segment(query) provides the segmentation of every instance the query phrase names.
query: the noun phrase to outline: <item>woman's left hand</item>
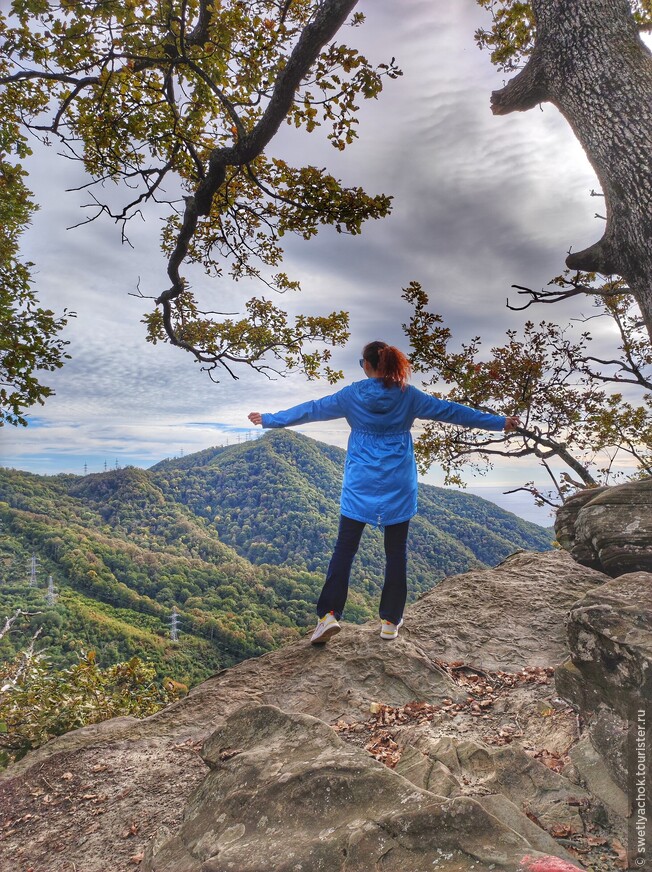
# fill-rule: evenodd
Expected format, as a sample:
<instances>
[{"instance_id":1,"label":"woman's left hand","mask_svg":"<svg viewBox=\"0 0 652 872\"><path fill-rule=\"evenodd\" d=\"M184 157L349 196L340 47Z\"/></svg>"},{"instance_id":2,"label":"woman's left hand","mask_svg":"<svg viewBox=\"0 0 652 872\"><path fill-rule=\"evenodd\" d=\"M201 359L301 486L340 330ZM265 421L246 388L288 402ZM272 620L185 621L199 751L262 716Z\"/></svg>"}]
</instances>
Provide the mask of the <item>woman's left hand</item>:
<instances>
[{"instance_id":1,"label":"woman's left hand","mask_svg":"<svg viewBox=\"0 0 652 872\"><path fill-rule=\"evenodd\" d=\"M506 416L504 430L507 433L514 431L521 424L519 416Z\"/></svg>"}]
</instances>

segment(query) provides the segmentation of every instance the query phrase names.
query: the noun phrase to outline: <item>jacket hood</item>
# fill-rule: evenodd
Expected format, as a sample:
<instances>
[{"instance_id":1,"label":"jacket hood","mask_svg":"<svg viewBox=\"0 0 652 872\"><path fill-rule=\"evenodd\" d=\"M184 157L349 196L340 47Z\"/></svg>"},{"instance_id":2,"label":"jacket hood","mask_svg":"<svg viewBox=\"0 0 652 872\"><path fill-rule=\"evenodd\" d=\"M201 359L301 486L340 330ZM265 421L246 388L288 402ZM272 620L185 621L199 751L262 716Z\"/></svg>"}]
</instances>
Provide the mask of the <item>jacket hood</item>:
<instances>
[{"instance_id":1,"label":"jacket hood","mask_svg":"<svg viewBox=\"0 0 652 872\"><path fill-rule=\"evenodd\" d=\"M386 388L381 378L368 378L362 381L354 382L352 386L356 394L356 398L362 407L371 413L378 414L390 412L399 404L403 393L399 387Z\"/></svg>"}]
</instances>

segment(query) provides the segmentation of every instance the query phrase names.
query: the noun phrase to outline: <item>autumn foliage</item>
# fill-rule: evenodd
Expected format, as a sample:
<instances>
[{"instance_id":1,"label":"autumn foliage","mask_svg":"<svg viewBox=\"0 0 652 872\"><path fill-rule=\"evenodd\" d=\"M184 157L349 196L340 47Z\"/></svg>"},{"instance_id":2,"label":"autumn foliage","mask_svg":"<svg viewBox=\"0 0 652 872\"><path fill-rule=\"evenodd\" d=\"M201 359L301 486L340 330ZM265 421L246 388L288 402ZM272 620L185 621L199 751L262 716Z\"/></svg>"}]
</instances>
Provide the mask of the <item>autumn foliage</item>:
<instances>
[{"instance_id":1,"label":"autumn foliage","mask_svg":"<svg viewBox=\"0 0 652 872\"><path fill-rule=\"evenodd\" d=\"M179 695L183 688L177 681L156 682L155 670L137 657L104 669L98 666L94 651L80 654L77 664L65 669L52 669L46 655L22 651L13 662L3 663L0 667L0 767L5 766L53 738L74 729L114 717L127 715L142 717L152 714Z\"/></svg>"},{"instance_id":2,"label":"autumn foliage","mask_svg":"<svg viewBox=\"0 0 652 872\"><path fill-rule=\"evenodd\" d=\"M522 330L508 329L503 343L485 351L480 335L458 344L440 315L429 310L428 294L414 282L403 293L414 309L410 321L404 328L413 349L411 359L415 372L422 374L429 389L437 395L493 413L520 416L522 425L514 434L473 432L429 422L416 443L417 457L424 472L435 459L444 466L447 484L460 483L463 466L481 472L491 467L494 457L535 458L542 466L551 485L548 493L530 483L525 485L539 502L557 502L573 489L607 483L625 475L633 477L652 473L652 352L630 296L616 283L595 288L597 316L610 323L619 344L614 357L606 358L592 351L594 341L588 329L579 330L546 321L527 321ZM595 276L578 276L553 279L557 286L577 284L589 288Z\"/></svg>"}]
</instances>

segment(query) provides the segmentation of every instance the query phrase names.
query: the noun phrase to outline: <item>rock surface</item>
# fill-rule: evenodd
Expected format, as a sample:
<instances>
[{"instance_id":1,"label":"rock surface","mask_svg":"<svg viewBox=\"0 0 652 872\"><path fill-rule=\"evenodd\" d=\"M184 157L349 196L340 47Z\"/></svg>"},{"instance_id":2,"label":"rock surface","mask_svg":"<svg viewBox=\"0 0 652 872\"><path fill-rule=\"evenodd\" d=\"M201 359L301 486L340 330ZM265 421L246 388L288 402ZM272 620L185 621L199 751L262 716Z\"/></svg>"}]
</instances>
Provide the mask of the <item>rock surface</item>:
<instances>
[{"instance_id":1,"label":"rock surface","mask_svg":"<svg viewBox=\"0 0 652 872\"><path fill-rule=\"evenodd\" d=\"M198 749L206 742L206 758L215 766L211 748L242 751L246 730L237 713L244 705L277 706L297 726L297 759L318 732L323 751L355 768L365 759L366 775L382 794L419 795L422 809L408 801L403 816L387 804L374 809L375 788L366 791L368 828L357 829L350 848L380 851L382 839L393 839L393 859L409 857L401 868L419 870L417 845L435 854L428 868L472 869L466 850L486 852L473 862L488 864L490 853L515 859L518 844L532 856L549 844L550 833L539 827L536 841L521 819L529 811L521 784L530 778L526 756L549 764L552 776L571 761L565 755L578 738L575 714L559 700L549 674L570 655L563 622L572 604L609 581L606 576L579 566L564 552L517 554L496 568L447 579L406 611L406 624L395 643L380 640L378 625L345 626L341 634L321 650L304 640L222 672L192 690L186 698L145 720L117 719L70 733L31 753L0 777L0 802L4 840L0 848L0 872L82 872L107 872L107 856L113 872L135 869L148 848L153 870L164 844L188 847L191 823L203 792L228 775L247 796L246 754L264 758L265 748L248 739L250 751L220 761L220 769L210 772ZM445 737L472 743L491 764L482 778L455 771L427 745ZM380 766L363 748L366 744L380 760L386 751L400 758L401 748L421 754L432 771L428 781L411 783L392 768ZM214 808L206 845L242 838L235 816L238 790L229 792L230 832L214 821L224 812ZM550 791L537 765L540 791L571 816L574 812L567 798L582 791L573 781L553 779L555 786ZM450 818L449 809L457 810L451 820L462 827L455 842L450 828L448 847L432 842L431 828ZM349 823L339 820L334 832L324 837L331 846L352 838ZM223 867L202 859L202 872L243 872L243 866ZM411 701L419 701L416 718L400 720ZM475 844L475 826L488 837L487 848ZM264 852L266 831L257 829L261 844L254 850ZM508 745L511 765L498 765ZM295 766L278 751L277 765ZM317 834L311 843L318 858L321 843ZM317 725L304 715L319 717L324 723ZM271 783L260 787L272 797Z\"/></svg>"},{"instance_id":2,"label":"rock surface","mask_svg":"<svg viewBox=\"0 0 652 872\"><path fill-rule=\"evenodd\" d=\"M408 630L417 635L425 653L447 659L462 658L466 663L488 669L518 669L525 665L549 665L561 662L568 650L563 618L581 595L605 581L604 575L584 568L563 552L535 553L517 552L491 571L476 571L445 579L410 607Z\"/></svg>"},{"instance_id":3,"label":"rock surface","mask_svg":"<svg viewBox=\"0 0 652 872\"><path fill-rule=\"evenodd\" d=\"M618 486L583 490L574 495L558 510L555 525L557 540L579 563L606 573L615 577L637 571L652 572L652 477Z\"/></svg>"},{"instance_id":4,"label":"rock surface","mask_svg":"<svg viewBox=\"0 0 652 872\"><path fill-rule=\"evenodd\" d=\"M530 820L512 806L509 826L471 797L444 799L418 787L368 756L364 751L342 741L324 722L306 715L288 714L274 707L258 706L238 709L208 740L202 752L212 771L190 798L179 832L152 850L144 861L143 872L244 872L308 870L312 872L364 872L381 868L390 872L471 869L513 869L525 855L535 850L521 830L530 831ZM566 854L551 838L546 845L558 857Z\"/></svg>"},{"instance_id":5,"label":"rock surface","mask_svg":"<svg viewBox=\"0 0 652 872\"><path fill-rule=\"evenodd\" d=\"M501 795L539 821L546 830L559 828L570 834L582 832L584 827L579 811L579 805L588 798L586 792L526 753L520 745L515 744L493 747L477 741L451 736L444 736L434 739L425 735L408 754L403 754L395 770L415 783L419 780L426 789L436 792L445 774L444 788L446 797L465 794L480 795ZM415 754L420 754L422 760L415 759Z\"/></svg>"},{"instance_id":6,"label":"rock surface","mask_svg":"<svg viewBox=\"0 0 652 872\"><path fill-rule=\"evenodd\" d=\"M602 702L622 718L627 719L641 699L652 700L652 573L636 572L611 580L584 595L568 613L567 628L571 663L581 675L580 697L573 697L574 689L564 684L564 678L561 674L557 681L558 689L586 713L593 713Z\"/></svg>"},{"instance_id":7,"label":"rock surface","mask_svg":"<svg viewBox=\"0 0 652 872\"><path fill-rule=\"evenodd\" d=\"M603 757L594 747L589 737L585 737L576 744L570 751L571 760L583 781L594 796L599 797L607 816L615 816L614 822L618 827L628 816L628 796L613 780Z\"/></svg>"},{"instance_id":8,"label":"rock surface","mask_svg":"<svg viewBox=\"0 0 652 872\"><path fill-rule=\"evenodd\" d=\"M570 610L566 622L570 657L555 670L555 683L559 694L575 706L587 727L585 736L569 752L576 772L591 794L614 830L624 835L627 828L626 822L631 810L628 794L632 781L628 777L628 731L636 719L636 713L645 704L651 711L652 691L652 573L636 572L619 576L586 593Z\"/></svg>"}]
</instances>

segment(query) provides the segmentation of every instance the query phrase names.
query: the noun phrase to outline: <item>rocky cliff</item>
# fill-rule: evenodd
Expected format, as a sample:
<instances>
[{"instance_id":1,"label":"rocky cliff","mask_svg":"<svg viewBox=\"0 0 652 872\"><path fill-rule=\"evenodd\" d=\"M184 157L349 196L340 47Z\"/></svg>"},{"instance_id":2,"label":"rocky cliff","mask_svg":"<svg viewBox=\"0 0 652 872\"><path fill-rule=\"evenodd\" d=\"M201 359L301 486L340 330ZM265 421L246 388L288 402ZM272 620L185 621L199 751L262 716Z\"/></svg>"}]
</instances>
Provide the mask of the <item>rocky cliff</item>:
<instances>
[{"instance_id":1,"label":"rocky cliff","mask_svg":"<svg viewBox=\"0 0 652 872\"><path fill-rule=\"evenodd\" d=\"M557 513L555 528L558 541L579 563L598 569L614 577L637 571L652 572L652 477L613 487L600 487L581 490L568 499Z\"/></svg>"},{"instance_id":2,"label":"rocky cliff","mask_svg":"<svg viewBox=\"0 0 652 872\"><path fill-rule=\"evenodd\" d=\"M528 869L537 872L589 868L595 871L623 869L628 808L623 764L622 715L641 689L649 690L652 575L640 572L624 577L626 590L639 596L640 610L627 609L629 595L605 574L578 564L566 552L535 553L519 552L494 569L474 571L445 580L409 608L399 640L382 642L377 624L349 625L324 648L311 647L306 639L221 672L194 689L185 699L145 720L116 719L57 738L13 766L0 780L4 841L0 850L1 872L115 872L138 868L152 872L311 872L319 870L444 870L448 872ZM599 677L609 667L610 683Z\"/></svg>"}]
</instances>

